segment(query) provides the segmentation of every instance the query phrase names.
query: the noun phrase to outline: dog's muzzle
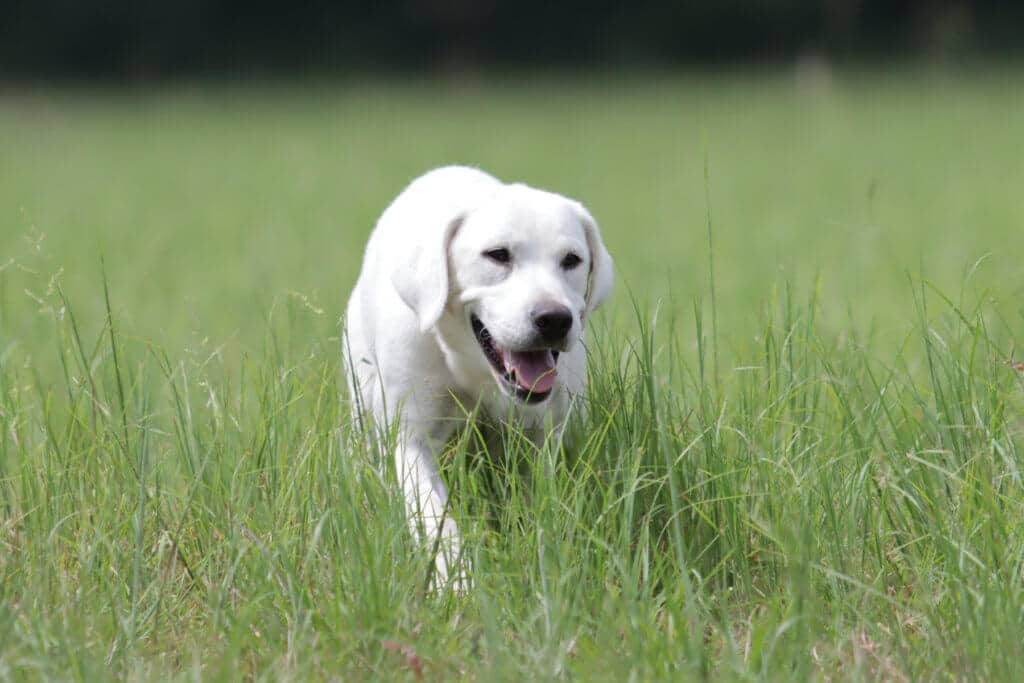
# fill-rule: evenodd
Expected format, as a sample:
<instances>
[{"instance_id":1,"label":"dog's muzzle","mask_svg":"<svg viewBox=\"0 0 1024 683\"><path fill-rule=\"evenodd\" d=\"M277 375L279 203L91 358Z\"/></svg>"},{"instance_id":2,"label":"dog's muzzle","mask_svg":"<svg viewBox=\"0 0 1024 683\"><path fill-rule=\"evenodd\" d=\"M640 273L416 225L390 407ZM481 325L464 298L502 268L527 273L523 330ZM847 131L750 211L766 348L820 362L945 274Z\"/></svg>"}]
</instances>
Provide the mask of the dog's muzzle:
<instances>
[{"instance_id":1,"label":"dog's muzzle","mask_svg":"<svg viewBox=\"0 0 1024 683\"><path fill-rule=\"evenodd\" d=\"M470 322L475 336L484 354L506 392L525 403L538 403L547 399L551 394L557 375L558 350L547 348L520 350L505 349L496 344L491 334L477 316L472 315ZM534 319L541 337L545 342L550 343L549 338L561 329L555 341L562 342L572 323L571 313L567 327L561 319L547 321L549 331L547 336L541 331L535 314Z\"/></svg>"}]
</instances>

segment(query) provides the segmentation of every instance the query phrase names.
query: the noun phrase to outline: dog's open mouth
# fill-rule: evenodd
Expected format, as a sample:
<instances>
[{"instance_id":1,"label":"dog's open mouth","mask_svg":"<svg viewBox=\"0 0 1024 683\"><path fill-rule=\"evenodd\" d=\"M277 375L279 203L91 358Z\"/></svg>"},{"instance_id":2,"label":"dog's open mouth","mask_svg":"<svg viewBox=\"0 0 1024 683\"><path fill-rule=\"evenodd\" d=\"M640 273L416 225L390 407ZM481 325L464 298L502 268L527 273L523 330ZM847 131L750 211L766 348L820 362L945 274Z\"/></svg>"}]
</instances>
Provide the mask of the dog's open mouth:
<instances>
[{"instance_id":1,"label":"dog's open mouth","mask_svg":"<svg viewBox=\"0 0 1024 683\"><path fill-rule=\"evenodd\" d=\"M479 345L498 376L507 392L526 403L539 403L548 398L553 387L557 373L556 366L559 354L557 350L543 349L523 351L515 351L499 347L494 341L490 333L480 320L474 314L471 318L471 325Z\"/></svg>"}]
</instances>

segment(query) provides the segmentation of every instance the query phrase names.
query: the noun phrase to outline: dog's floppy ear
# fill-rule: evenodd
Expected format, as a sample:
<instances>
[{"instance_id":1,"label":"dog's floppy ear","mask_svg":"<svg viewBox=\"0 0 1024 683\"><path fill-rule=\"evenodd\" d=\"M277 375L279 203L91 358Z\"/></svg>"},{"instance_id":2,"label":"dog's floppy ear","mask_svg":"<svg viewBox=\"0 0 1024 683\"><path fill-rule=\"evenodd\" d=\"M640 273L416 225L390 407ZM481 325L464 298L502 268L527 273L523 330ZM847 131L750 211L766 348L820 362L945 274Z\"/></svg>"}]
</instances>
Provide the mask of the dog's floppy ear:
<instances>
[{"instance_id":1,"label":"dog's floppy ear","mask_svg":"<svg viewBox=\"0 0 1024 683\"><path fill-rule=\"evenodd\" d=\"M432 170L411 183L383 214L377 229L387 234L392 285L402 300L416 314L421 332L426 332L436 324L443 314L448 299L450 283L448 257L452 240L470 212L495 191L500 184L495 178L477 169L459 166L452 166Z\"/></svg>"},{"instance_id":2,"label":"dog's floppy ear","mask_svg":"<svg viewBox=\"0 0 1024 683\"><path fill-rule=\"evenodd\" d=\"M400 244L395 245L399 253L395 255L391 277L392 284L402 300L417 316L421 332L425 332L434 326L444 313L449 291L448 252L452 239L466 216L461 213L448 213L441 215L422 216L416 229L416 236Z\"/></svg>"},{"instance_id":3,"label":"dog's floppy ear","mask_svg":"<svg viewBox=\"0 0 1024 683\"><path fill-rule=\"evenodd\" d=\"M574 208L579 216L585 231L590 257L590 266L585 313L587 317L605 301L612 291L614 278L614 267L612 259L603 243L597 223L585 207L574 201Z\"/></svg>"}]
</instances>

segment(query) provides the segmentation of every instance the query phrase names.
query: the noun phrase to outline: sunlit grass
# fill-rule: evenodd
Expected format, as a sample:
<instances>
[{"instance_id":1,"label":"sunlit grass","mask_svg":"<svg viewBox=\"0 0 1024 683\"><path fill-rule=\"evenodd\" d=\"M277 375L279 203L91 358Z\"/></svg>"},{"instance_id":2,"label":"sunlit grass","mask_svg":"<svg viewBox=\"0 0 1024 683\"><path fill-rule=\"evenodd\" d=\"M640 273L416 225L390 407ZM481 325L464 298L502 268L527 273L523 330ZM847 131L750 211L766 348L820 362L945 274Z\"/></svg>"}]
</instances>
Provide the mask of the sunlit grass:
<instances>
[{"instance_id":1,"label":"sunlit grass","mask_svg":"<svg viewBox=\"0 0 1024 683\"><path fill-rule=\"evenodd\" d=\"M634 333L598 330L591 340L593 384L586 421L573 424L567 444L548 442L538 450L511 433L502 456L486 457L471 429L455 440L445 457L475 582L467 595L426 590L430 551L410 543L389 460L354 428L339 397L337 353L291 356L281 348L288 328L270 328L262 353L229 368L213 357L175 357L108 326L96 337L82 337L67 301L54 329L67 373L61 385L42 386L30 368L5 368L0 378L3 471L2 654L7 671L44 677L169 674L307 678L337 675L411 675L417 665L432 675L515 678L567 675L614 678L714 674L775 678L835 675L917 679L948 675L1010 680L1018 674L1022 556L1022 376L1006 363L1005 345L982 310L960 310L915 282L920 318L899 353L883 358L848 336L823 335L815 324L815 302L799 303L788 291L768 311L740 366L723 370L719 389L675 348L693 339L681 323L667 346L653 340L653 311L638 303Z\"/></svg>"},{"instance_id":2,"label":"sunlit grass","mask_svg":"<svg viewBox=\"0 0 1024 683\"><path fill-rule=\"evenodd\" d=\"M443 104L422 87L244 91L226 94L11 98L0 107L5 226L0 241L0 370L0 678L298 680L427 678L628 680L749 679L1018 680L1024 572L1024 382L1018 257L1000 245L1021 227L1012 189L1022 176L1004 137L1023 127L1019 90L1001 88L1002 81L845 81L813 93L779 77L769 81L703 80L556 91L456 89ZM455 437L442 456L474 581L467 594L429 590L430 550L411 543L388 451L353 425L342 379L338 318L372 220L409 175L446 161L468 161L577 196L597 213L622 276L613 304L597 318L588 338L592 379L585 418L538 448L505 431L503 453L484 453L485 420ZM705 184L703 128L711 181Z\"/></svg>"}]
</instances>

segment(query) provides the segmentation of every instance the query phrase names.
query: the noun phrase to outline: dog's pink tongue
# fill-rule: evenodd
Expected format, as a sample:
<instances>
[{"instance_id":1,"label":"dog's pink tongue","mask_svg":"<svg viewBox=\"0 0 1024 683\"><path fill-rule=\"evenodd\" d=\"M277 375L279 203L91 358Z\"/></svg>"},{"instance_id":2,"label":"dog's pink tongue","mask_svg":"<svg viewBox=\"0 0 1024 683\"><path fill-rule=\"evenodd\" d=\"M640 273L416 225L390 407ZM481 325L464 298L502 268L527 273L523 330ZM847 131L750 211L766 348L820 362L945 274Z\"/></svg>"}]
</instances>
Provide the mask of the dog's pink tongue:
<instances>
[{"instance_id":1,"label":"dog's pink tongue","mask_svg":"<svg viewBox=\"0 0 1024 683\"><path fill-rule=\"evenodd\" d=\"M518 352L513 351L508 353L507 364L510 370L514 370L517 381L522 388L535 393L547 393L553 385L557 374L554 356L550 350Z\"/></svg>"}]
</instances>

